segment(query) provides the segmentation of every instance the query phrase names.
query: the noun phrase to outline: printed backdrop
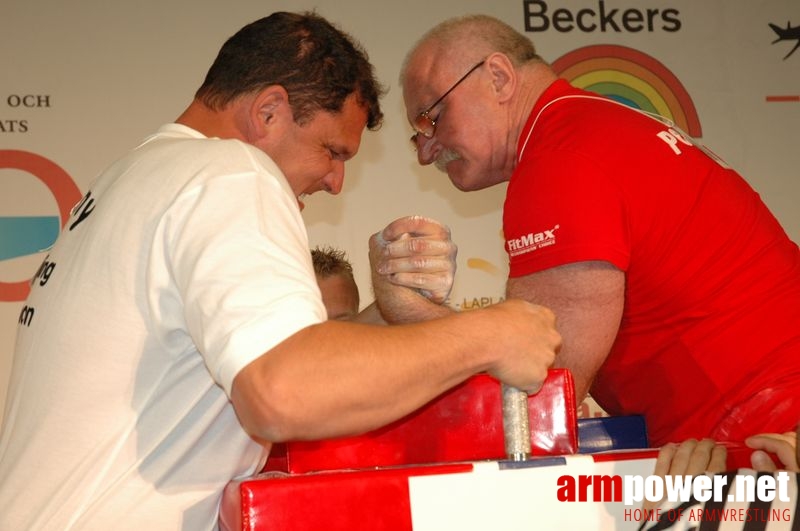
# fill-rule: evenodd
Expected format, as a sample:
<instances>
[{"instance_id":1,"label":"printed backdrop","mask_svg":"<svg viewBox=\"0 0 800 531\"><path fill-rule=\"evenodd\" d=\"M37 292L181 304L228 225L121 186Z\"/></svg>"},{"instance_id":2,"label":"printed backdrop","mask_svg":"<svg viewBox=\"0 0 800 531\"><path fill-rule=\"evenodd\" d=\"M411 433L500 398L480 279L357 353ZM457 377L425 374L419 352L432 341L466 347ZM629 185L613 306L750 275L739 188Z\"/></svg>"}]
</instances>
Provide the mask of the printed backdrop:
<instances>
[{"instance_id":1,"label":"printed backdrop","mask_svg":"<svg viewBox=\"0 0 800 531\"><path fill-rule=\"evenodd\" d=\"M386 123L380 131L365 134L360 154L348 164L344 190L339 197L316 195L308 199L304 214L313 244L333 244L346 250L353 261L364 304L371 301L367 255L367 237L398 217L416 212L448 223L459 246L457 281L449 304L466 311L502 300L507 267L501 237L501 211L505 186L466 194L455 190L443 173L416 164L397 80L399 66L409 46L433 24L450 16L480 12L497 16L531 37L542 55L574 83L670 118L741 172L761 194L795 242L800 238L800 150L798 144L800 109L800 2L793 0L705 0L491 0L381 0L238 0L234 2L188 1L6 0L0 10L0 412L3 406L17 321L25 317L24 300L29 284L70 210L102 168L185 108L223 41L242 25L277 10L316 10L362 41L389 92L384 101Z\"/></svg>"}]
</instances>

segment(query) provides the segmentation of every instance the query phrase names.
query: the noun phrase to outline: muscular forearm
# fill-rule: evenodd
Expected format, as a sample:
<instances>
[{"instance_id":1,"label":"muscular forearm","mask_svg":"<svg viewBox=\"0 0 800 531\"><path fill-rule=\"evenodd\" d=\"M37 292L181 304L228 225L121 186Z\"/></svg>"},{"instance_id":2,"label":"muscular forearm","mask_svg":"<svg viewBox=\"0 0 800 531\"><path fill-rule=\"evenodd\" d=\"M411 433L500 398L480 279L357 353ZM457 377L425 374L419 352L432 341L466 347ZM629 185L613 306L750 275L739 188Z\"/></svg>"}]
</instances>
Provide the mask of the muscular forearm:
<instances>
[{"instance_id":1,"label":"muscular forearm","mask_svg":"<svg viewBox=\"0 0 800 531\"><path fill-rule=\"evenodd\" d=\"M382 316L375 302L373 302L357 314L352 320L354 322L368 324L388 324Z\"/></svg>"},{"instance_id":2,"label":"muscular forearm","mask_svg":"<svg viewBox=\"0 0 800 531\"><path fill-rule=\"evenodd\" d=\"M561 339L552 326L552 312L514 300L488 309L458 314L427 322L389 327L330 321L309 327L295 334L240 371L234 382L232 400L242 425L255 439L265 442L299 439L327 438L364 432L387 424L413 411L473 374L486 372L509 384L532 392L540 389Z\"/></svg>"},{"instance_id":3,"label":"muscular forearm","mask_svg":"<svg viewBox=\"0 0 800 531\"><path fill-rule=\"evenodd\" d=\"M383 316L376 302L373 302L358 314L352 321L357 323L386 325L387 324L396 324L411 323L441 318L453 313L453 310L446 306L432 303L424 304L412 309L408 308L398 312L387 308L387 313L388 319Z\"/></svg>"},{"instance_id":4,"label":"muscular forearm","mask_svg":"<svg viewBox=\"0 0 800 531\"><path fill-rule=\"evenodd\" d=\"M472 374L484 370L488 365L483 352L478 352L467 343L457 327L445 336L441 334L432 335L429 327L424 324L393 327L381 327L329 321L303 330L291 337L244 369L237 378L233 398L241 419L256 438L274 442L283 440L327 438L371 430L406 415ZM424 353L434 348L437 354L428 357Z\"/></svg>"},{"instance_id":5,"label":"muscular forearm","mask_svg":"<svg viewBox=\"0 0 800 531\"><path fill-rule=\"evenodd\" d=\"M432 302L421 294L408 288L394 287L392 294L386 293L380 293L376 288L377 306L383 319L389 324L405 324L431 320L447 316L455 312L446 305Z\"/></svg>"},{"instance_id":6,"label":"muscular forearm","mask_svg":"<svg viewBox=\"0 0 800 531\"><path fill-rule=\"evenodd\" d=\"M599 369L609 352L617 334L624 304L624 273L606 262L580 262L556 267L523 277L509 279L507 291L508 297L517 297L549 308L556 314L556 325L563 338L563 344L554 365L572 371L578 403L585 398Z\"/></svg>"}]
</instances>

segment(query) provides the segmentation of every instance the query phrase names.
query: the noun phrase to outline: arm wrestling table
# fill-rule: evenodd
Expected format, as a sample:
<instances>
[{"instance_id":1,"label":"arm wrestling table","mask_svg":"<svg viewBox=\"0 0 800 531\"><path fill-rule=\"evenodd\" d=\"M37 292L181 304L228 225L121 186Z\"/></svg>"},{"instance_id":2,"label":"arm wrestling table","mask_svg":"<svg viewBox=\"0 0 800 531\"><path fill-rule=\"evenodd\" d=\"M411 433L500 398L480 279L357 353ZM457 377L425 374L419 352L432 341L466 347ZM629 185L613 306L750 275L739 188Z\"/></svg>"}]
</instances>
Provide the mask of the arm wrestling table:
<instances>
[{"instance_id":1,"label":"arm wrestling table","mask_svg":"<svg viewBox=\"0 0 800 531\"><path fill-rule=\"evenodd\" d=\"M475 376L405 418L376 431L359 436L315 442L292 442L275 446L262 474L233 481L226 487L220 510L220 527L226 531L354 531L415 531L540 529L545 530L637 529L639 504L627 504L611 491L579 483L605 477L648 476L653 473L657 450L648 448L644 419L638 416L577 419L574 389L569 371L553 368L540 392L528 398L532 458L525 461L506 461L503 436L501 383L486 375ZM567 493L562 487L568 481L580 488Z\"/></svg>"}]
</instances>

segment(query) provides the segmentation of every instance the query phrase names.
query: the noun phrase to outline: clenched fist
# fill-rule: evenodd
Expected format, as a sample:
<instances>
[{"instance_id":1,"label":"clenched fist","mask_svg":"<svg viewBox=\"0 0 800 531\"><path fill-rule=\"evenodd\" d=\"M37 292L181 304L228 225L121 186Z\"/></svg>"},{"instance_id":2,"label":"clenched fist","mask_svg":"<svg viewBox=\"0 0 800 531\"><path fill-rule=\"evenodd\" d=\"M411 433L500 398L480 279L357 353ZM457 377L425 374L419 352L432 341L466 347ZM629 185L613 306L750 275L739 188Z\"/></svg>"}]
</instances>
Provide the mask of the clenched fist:
<instances>
[{"instance_id":1,"label":"clenched fist","mask_svg":"<svg viewBox=\"0 0 800 531\"><path fill-rule=\"evenodd\" d=\"M421 320L426 312L423 308L431 303L443 304L451 291L455 274L457 248L451 239L449 229L438 221L419 216L408 216L396 220L370 238L369 254L376 300L382 314L391 322Z\"/></svg>"}]
</instances>

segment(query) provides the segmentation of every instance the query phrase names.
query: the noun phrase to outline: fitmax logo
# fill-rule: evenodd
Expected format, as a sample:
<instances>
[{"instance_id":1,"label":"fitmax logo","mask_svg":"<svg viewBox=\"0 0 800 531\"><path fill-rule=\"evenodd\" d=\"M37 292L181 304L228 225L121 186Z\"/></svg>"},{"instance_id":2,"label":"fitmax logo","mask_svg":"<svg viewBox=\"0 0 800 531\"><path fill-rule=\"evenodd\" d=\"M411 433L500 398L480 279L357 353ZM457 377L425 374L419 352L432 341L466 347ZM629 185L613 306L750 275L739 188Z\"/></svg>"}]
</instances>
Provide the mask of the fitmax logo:
<instances>
[{"instance_id":1,"label":"fitmax logo","mask_svg":"<svg viewBox=\"0 0 800 531\"><path fill-rule=\"evenodd\" d=\"M506 248L509 256L516 256L530 252L556 244L556 232L561 226L556 224L552 229L534 233L530 233L519 238L510 239L506 241Z\"/></svg>"}]
</instances>

